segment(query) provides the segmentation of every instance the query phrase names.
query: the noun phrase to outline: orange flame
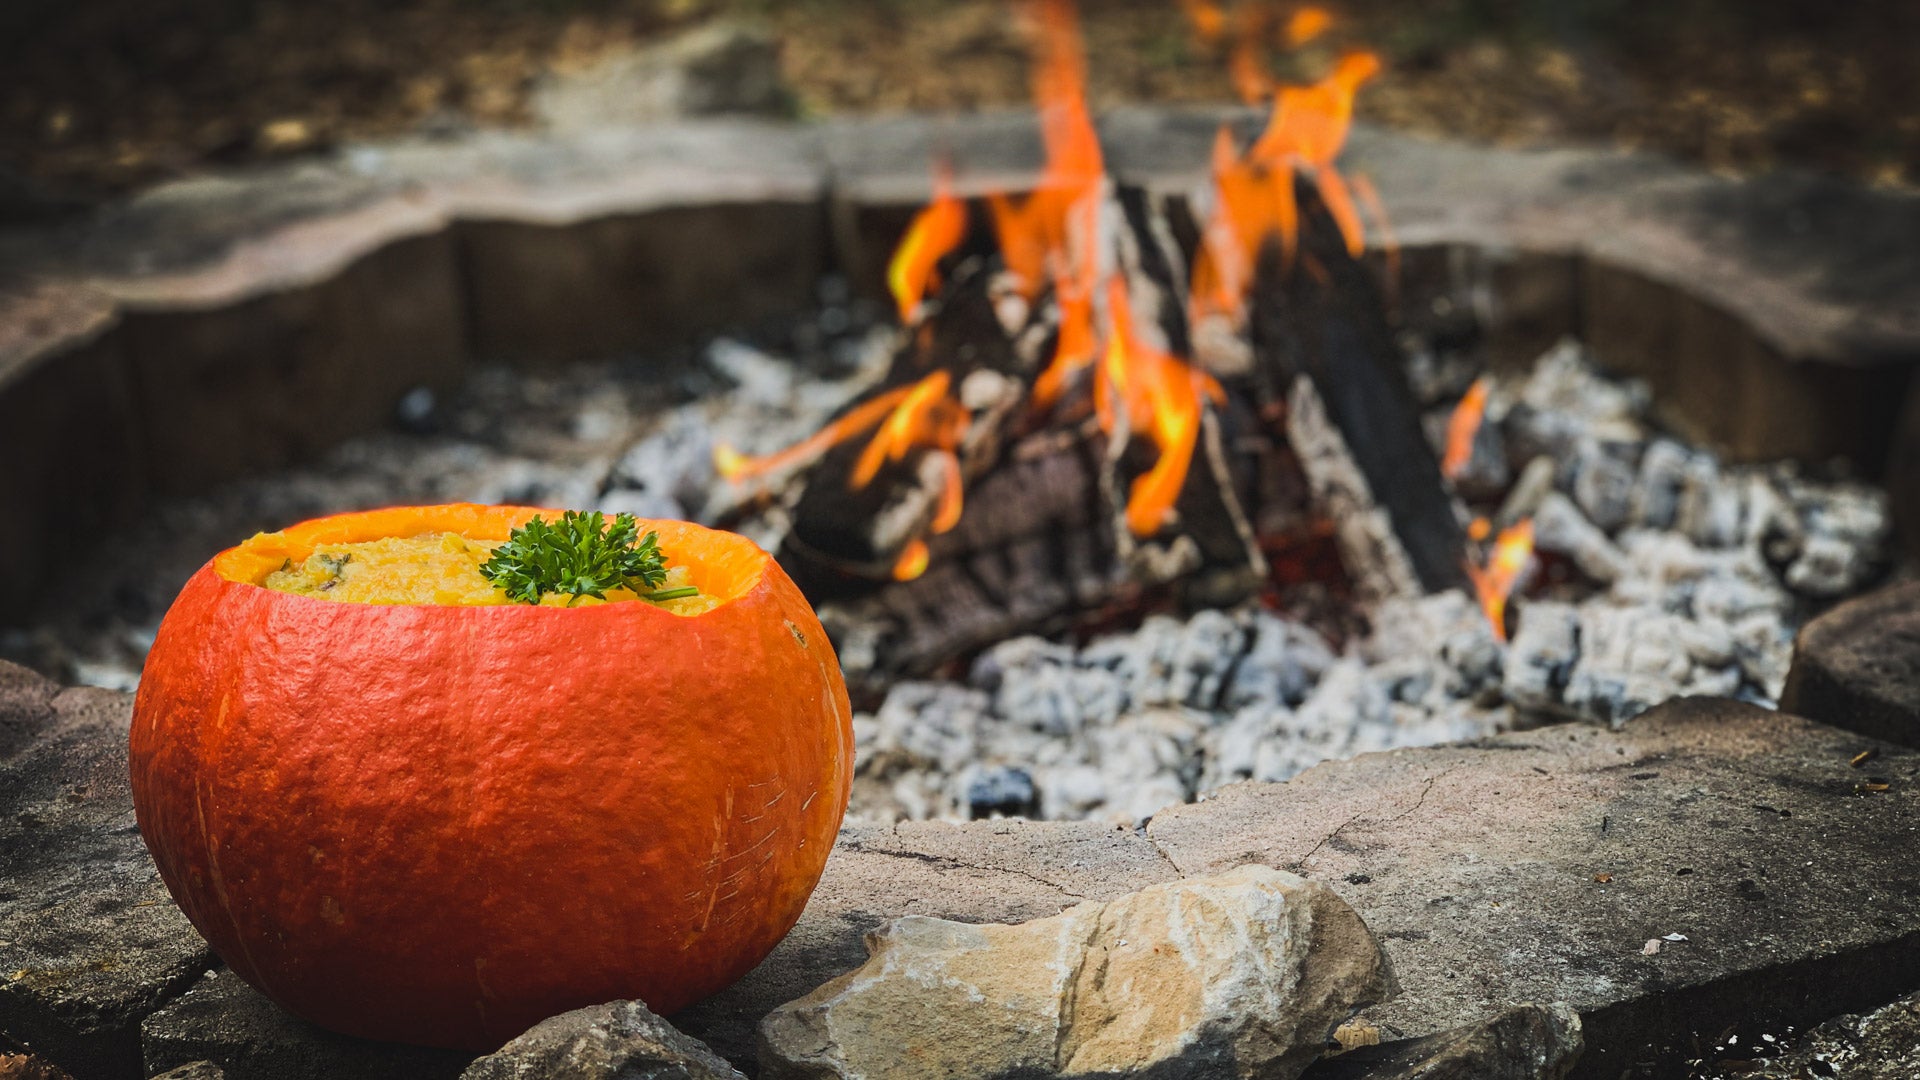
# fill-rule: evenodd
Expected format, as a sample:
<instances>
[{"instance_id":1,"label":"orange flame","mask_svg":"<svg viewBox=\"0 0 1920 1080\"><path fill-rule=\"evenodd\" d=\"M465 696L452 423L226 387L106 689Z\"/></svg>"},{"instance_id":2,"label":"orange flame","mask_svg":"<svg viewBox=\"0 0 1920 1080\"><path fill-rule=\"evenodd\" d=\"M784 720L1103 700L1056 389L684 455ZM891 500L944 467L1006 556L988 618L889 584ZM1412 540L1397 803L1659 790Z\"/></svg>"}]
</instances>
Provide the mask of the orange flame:
<instances>
[{"instance_id":1,"label":"orange flame","mask_svg":"<svg viewBox=\"0 0 1920 1080\"><path fill-rule=\"evenodd\" d=\"M1298 48L1325 33L1334 21L1327 10L1314 6L1302 6L1282 17L1283 5L1256 0L1238 5L1232 13L1214 0L1182 0L1182 7L1201 42L1212 46L1227 43L1227 61L1230 78L1239 96L1250 105L1267 99L1273 92L1273 81L1263 61L1263 48L1271 38L1286 48Z\"/></svg>"},{"instance_id":2,"label":"orange flame","mask_svg":"<svg viewBox=\"0 0 1920 1080\"><path fill-rule=\"evenodd\" d=\"M849 486L856 490L866 487L886 462L902 460L913 449L926 448L949 454L957 448L969 424L967 411L948 396L952 376L946 370L936 370L910 386L865 447L849 478Z\"/></svg>"},{"instance_id":3,"label":"orange flame","mask_svg":"<svg viewBox=\"0 0 1920 1080\"><path fill-rule=\"evenodd\" d=\"M1041 57L1033 78L1034 93L1040 109L1046 164L1034 192L1021 203L997 194L988 198L996 235L1007 268L1018 280L1020 290L1030 301L1051 283L1063 317L1054 356L1036 384L1032 403L1041 409L1056 401L1072 375L1090 365L1095 357L1094 296L1097 287L1099 220L1104 160L1085 100L1085 69L1073 7L1067 0L1042 0L1036 5L1042 37Z\"/></svg>"},{"instance_id":4,"label":"orange flame","mask_svg":"<svg viewBox=\"0 0 1920 1080\"><path fill-rule=\"evenodd\" d=\"M1225 393L1213 378L1139 338L1123 278L1103 274L1100 241L1106 182L1102 151L1087 107L1085 63L1071 0L1032 0L1040 41L1033 80L1047 162L1038 183L1025 199L991 194L986 201L1004 265L1016 289L1031 303L1049 292L1061 316L1053 354L1031 389L1031 403L1041 409L1061 399L1073 377L1091 369L1093 402L1100 425L1109 436L1146 439L1158 451L1152 466L1131 484L1124 516L1130 532L1147 537L1165 526L1190 470L1208 399L1224 405ZM1259 48L1275 40L1294 48L1326 31L1331 19L1322 8L1302 7L1283 20L1276 6L1255 2L1229 10L1215 0L1183 0L1202 36L1217 42L1232 34L1238 80L1276 102L1267 130L1242 154L1224 129L1213 152L1217 198L1194 264L1193 303L1196 311L1221 311L1241 319L1263 245L1277 241L1286 266L1296 258L1299 226L1294 173L1310 173L1352 252L1364 242L1358 205L1378 217L1371 187L1349 183L1332 167L1350 128L1354 91L1380 67L1371 53L1348 54L1327 78L1312 86L1274 89L1260 64ZM959 452L971 415L952 395L953 376L943 369L866 401L796 447L755 460L719 447L715 464L732 480L792 465L871 429L847 479L853 490L868 486L885 466L918 451L922 465L938 471L939 491L927 531L936 534L956 527L965 504ZM903 322L910 323L937 280L939 260L964 239L968 217L941 175L933 202L916 217L889 265L888 281ZM923 535L904 545L891 570L903 582L924 574L930 555Z\"/></svg>"},{"instance_id":5,"label":"orange flame","mask_svg":"<svg viewBox=\"0 0 1920 1080\"><path fill-rule=\"evenodd\" d=\"M1379 57L1367 52L1351 52L1342 57L1332 73L1314 85L1281 87L1266 129L1244 154L1234 154L1231 133L1223 128L1216 140L1213 165L1215 202L1204 229L1202 247L1195 260L1190 303L1195 320L1220 312L1239 322L1260 252L1267 243L1278 241L1283 269L1292 267L1297 250L1299 222L1294 183L1295 172L1309 173L1352 256L1364 251L1365 231L1355 198L1386 228L1375 190L1361 178L1351 186L1334 164L1350 132L1354 97L1360 86L1380 71ZM1319 33L1318 19L1297 12L1301 33Z\"/></svg>"},{"instance_id":6,"label":"orange flame","mask_svg":"<svg viewBox=\"0 0 1920 1080\"><path fill-rule=\"evenodd\" d=\"M1226 398L1220 385L1207 374L1136 339L1125 288L1117 277L1108 283L1110 329L1095 390L1096 409L1102 429L1112 435L1124 413L1129 433L1147 437L1159 449L1155 464L1132 484L1125 514L1128 527L1136 536L1150 536L1164 525L1186 480L1199 430L1204 395L1222 406Z\"/></svg>"},{"instance_id":7,"label":"orange flame","mask_svg":"<svg viewBox=\"0 0 1920 1080\"><path fill-rule=\"evenodd\" d=\"M1475 380L1463 396L1450 417L1447 432L1447 442L1441 466L1442 475L1449 479L1456 479L1464 472L1471 460L1476 436L1483 420L1490 384L1484 376Z\"/></svg>"},{"instance_id":8,"label":"orange flame","mask_svg":"<svg viewBox=\"0 0 1920 1080\"><path fill-rule=\"evenodd\" d=\"M1496 538L1485 568L1469 564L1467 569L1480 604L1499 640L1506 641L1505 612L1507 603L1530 559L1534 548L1534 526L1530 518L1502 530Z\"/></svg>"},{"instance_id":9,"label":"orange flame","mask_svg":"<svg viewBox=\"0 0 1920 1080\"><path fill-rule=\"evenodd\" d=\"M904 547L892 568L891 575L894 580L904 582L916 579L922 575L928 567L930 559L929 547L922 539L913 539Z\"/></svg>"},{"instance_id":10,"label":"orange flame","mask_svg":"<svg viewBox=\"0 0 1920 1080\"><path fill-rule=\"evenodd\" d=\"M958 245L965 233L966 213L964 204L952 196L945 171L937 175L933 202L917 214L893 256L887 272L888 285L897 305L902 323L907 324L930 287L937 284L936 266L940 259Z\"/></svg>"},{"instance_id":11,"label":"orange flame","mask_svg":"<svg viewBox=\"0 0 1920 1080\"><path fill-rule=\"evenodd\" d=\"M721 476L732 483L779 471L806 461L880 423L912 391L913 387L900 387L878 395L852 409L803 441L778 452L760 457L746 457L727 445L717 445L713 452L714 465Z\"/></svg>"},{"instance_id":12,"label":"orange flame","mask_svg":"<svg viewBox=\"0 0 1920 1080\"><path fill-rule=\"evenodd\" d=\"M1233 316L1237 322L1252 284L1259 252L1270 237L1279 239L1283 266L1292 266L1299 222L1291 171L1283 166L1277 171L1268 164L1243 157L1235 153L1231 131L1223 126L1216 136L1213 165L1216 197L1195 262L1189 293L1195 322L1213 311Z\"/></svg>"},{"instance_id":13,"label":"orange flame","mask_svg":"<svg viewBox=\"0 0 1920 1080\"><path fill-rule=\"evenodd\" d=\"M1319 7L1307 6L1296 10L1289 16L1284 29L1284 41L1288 46L1297 48L1320 36L1330 28L1333 20L1329 12Z\"/></svg>"}]
</instances>

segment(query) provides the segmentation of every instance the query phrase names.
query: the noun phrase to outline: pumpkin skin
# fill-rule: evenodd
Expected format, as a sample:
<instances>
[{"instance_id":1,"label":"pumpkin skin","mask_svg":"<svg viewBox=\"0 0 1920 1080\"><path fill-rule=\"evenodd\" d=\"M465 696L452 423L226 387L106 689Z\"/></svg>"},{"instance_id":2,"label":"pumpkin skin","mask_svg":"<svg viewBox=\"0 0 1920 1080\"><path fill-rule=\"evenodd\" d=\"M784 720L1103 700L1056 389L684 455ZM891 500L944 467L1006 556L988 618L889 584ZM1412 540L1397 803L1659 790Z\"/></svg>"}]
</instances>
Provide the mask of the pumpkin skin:
<instances>
[{"instance_id":1,"label":"pumpkin skin","mask_svg":"<svg viewBox=\"0 0 1920 1080\"><path fill-rule=\"evenodd\" d=\"M529 508L459 505L374 511L319 519L221 553L192 577L162 622L135 699L130 761L137 821L167 885L190 919L235 972L288 1010L334 1030L370 1038L485 1051L559 1011L629 997L667 1014L737 981L790 930L822 872L848 799L852 760L850 708L834 652L806 600L772 559L746 539L677 521L641 522L721 605L691 618L636 602L579 607L448 607L344 603L272 591L252 583L317 544L442 531L499 540L538 511Z\"/></svg>"}]
</instances>

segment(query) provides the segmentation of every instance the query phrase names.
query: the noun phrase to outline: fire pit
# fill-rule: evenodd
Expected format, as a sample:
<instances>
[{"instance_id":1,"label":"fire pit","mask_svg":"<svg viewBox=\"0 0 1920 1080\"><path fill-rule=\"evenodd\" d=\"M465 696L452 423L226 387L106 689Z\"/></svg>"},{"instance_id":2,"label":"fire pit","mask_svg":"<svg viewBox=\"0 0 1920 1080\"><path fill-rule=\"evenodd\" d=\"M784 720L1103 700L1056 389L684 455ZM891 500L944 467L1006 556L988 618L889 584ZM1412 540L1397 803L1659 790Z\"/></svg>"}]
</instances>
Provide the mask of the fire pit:
<instances>
[{"instance_id":1,"label":"fire pit","mask_svg":"<svg viewBox=\"0 0 1920 1080\"><path fill-rule=\"evenodd\" d=\"M1047 4L1035 81L1039 114L833 123L810 129L728 122L554 140L516 136L358 148L329 163L159 189L73 235L23 232L0 243L0 264L32 271L0 296L0 444L15 467L0 482L33 526L5 537L4 655L67 681L127 691L178 582L233 536L328 512L392 502L509 502L690 518L744 532L776 554L821 612L859 709L850 852L883 850L914 819L1082 822L1043 835L1123 846L1155 826L1221 864L1190 824L1212 792L1382 750L1560 737L1580 746L1580 769L1653 728L1636 717L1688 695L1776 705L1802 624L1897 572L1896 516L1913 494L1920 286L1883 234L1920 223L1920 200L1796 179L1725 181L1629 154L1481 151L1349 130L1352 99L1374 72L1363 51L1264 110L1088 112L1068 9ZM1659 754L1710 754L1708 726L1688 719L1634 767L1657 778ZM714 1010L693 1025L737 1064L746 1052ZM1093 860L1101 896L1159 880ZM812 986L742 989L757 1015ZM1657 1037L1638 1014L1606 1035L1614 1049ZM1867 1004L1816 994L1800 1022Z\"/></svg>"}]
</instances>

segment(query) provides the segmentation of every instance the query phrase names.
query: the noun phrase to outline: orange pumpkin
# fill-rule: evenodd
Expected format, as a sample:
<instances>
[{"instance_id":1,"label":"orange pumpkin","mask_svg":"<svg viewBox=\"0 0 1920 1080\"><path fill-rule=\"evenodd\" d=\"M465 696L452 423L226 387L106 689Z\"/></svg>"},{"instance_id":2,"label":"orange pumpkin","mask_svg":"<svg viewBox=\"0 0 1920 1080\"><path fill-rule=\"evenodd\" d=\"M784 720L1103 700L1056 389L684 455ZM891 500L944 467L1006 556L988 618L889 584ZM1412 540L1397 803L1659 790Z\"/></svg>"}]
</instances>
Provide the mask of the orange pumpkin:
<instances>
[{"instance_id":1,"label":"orange pumpkin","mask_svg":"<svg viewBox=\"0 0 1920 1080\"><path fill-rule=\"evenodd\" d=\"M389 606L336 602L261 588L265 575L323 545L442 531L501 541L536 510L460 505L346 513L261 536L218 555L189 581L162 623L137 694L131 740L132 785L139 825L170 891L232 970L292 1012L350 1035L486 1051L551 1014L610 999L637 998L665 1014L729 985L756 964L791 928L821 874L848 799L852 756L849 704L833 650L804 597L772 559L745 538L675 521L640 523L720 606L687 618L638 601L576 608Z\"/></svg>"}]
</instances>

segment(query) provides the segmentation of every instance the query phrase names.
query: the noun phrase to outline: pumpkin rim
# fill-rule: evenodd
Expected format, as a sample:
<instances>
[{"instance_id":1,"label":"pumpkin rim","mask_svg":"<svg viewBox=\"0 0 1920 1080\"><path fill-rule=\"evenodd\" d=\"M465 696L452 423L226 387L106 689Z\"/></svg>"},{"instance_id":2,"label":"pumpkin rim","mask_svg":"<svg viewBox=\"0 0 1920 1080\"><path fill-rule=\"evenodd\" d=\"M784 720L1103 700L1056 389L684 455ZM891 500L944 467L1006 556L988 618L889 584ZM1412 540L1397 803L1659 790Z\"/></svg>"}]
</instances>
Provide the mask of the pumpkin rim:
<instances>
[{"instance_id":1,"label":"pumpkin rim","mask_svg":"<svg viewBox=\"0 0 1920 1080\"><path fill-rule=\"evenodd\" d=\"M262 532L216 554L207 565L225 583L299 600L336 605L484 611L529 610L578 613L597 609L524 604L482 605L340 601L267 588L262 581L289 561L304 562L319 546L412 537L435 532L453 533L472 540L508 540L510 532L537 515L555 521L564 511L551 508L470 503L452 503L420 506L398 506L343 512L308 519L272 532ZM683 520L636 518L641 533L659 532L661 547L675 565L686 566L694 585L718 603L699 614L682 615L650 604L601 605L605 607L651 609L672 618L699 618L719 612L759 587L772 557L746 537Z\"/></svg>"}]
</instances>

